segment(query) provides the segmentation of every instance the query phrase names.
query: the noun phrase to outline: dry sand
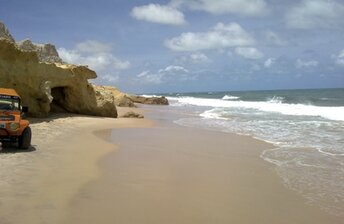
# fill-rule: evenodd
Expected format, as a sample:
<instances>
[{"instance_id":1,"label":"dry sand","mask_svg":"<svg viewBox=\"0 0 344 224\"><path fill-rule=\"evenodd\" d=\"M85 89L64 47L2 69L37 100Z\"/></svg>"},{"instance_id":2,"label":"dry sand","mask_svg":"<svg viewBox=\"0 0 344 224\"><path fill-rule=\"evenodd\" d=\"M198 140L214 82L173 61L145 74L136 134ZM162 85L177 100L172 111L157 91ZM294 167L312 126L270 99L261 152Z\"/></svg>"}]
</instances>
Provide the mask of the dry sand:
<instances>
[{"instance_id":1,"label":"dry sand","mask_svg":"<svg viewBox=\"0 0 344 224\"><path fill-rule=\"evenodd\" d=\"M160 114L159 123L144 119L116 119L72 116L33 124L34 136L33 143L36 150L27 153L21 152L15 153L10 149L5 153L0 154L0 224L15 223L91 223L146 224L227 223L289 223L314 223L343 223L340 218L327 214L316 207L308 205L302 196L284 187L281 180L276 174L272 166L264 161L259 156L262 151L272 146L266 143L247 137L210 131L181 127L162 121L166 114ZM117 147L109 141L116 142Z\"/></svg>"},{"instance_id":2,"label":"dry sand","mask_svg":"<svg viewBox=\"0 0 344 224\"><path fill-rule=\"evenodd\" d=\"M32 147L27 151L18 151L14 146L6 145L6 147L0 155L0 224L25 223L29 224L48 223L62 223L67 211L69 202L74 195L79 191L82 186L92 180L97 178L101 173L97 165L98 160L117 148L116 146L100 138L94 134L95 131L112 128L131 127L148 127L154 125L150 120L140 119L117 119L82 116L63 114L57 114L45 119L31 119L31 126L33 134ZM123 114L129 110L141 111L138 109L120 108L119 115Z\"/></svg>"}]
</instances>

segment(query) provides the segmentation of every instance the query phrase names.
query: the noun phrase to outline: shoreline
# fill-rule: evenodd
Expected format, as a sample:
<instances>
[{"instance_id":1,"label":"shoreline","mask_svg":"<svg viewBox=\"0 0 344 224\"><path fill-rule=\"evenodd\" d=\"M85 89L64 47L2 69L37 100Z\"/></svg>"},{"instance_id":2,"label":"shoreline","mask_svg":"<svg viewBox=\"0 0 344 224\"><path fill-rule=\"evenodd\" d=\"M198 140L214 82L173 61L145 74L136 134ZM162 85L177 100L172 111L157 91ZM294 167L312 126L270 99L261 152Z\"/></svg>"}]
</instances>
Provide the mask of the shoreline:
<instances>
[{"instance_id":1,"label":"shoreline","mask_svg":"<svg viewBox=\"0 0 344 224\"><path fill-rule=\"evenodd\" d=\"M114 151L100 161L99 165L103 171L103 176L98 179L87 184L72 201L73 206L64 223L72 223L89 221L103 223L198 223L328 223L341 223L341 219L326 213L319 208L308 204L303 196L285 187L271 164L260 158L261 153L268 148L273 148L272 144L247 136L180 126L170 122L174 118L163 113L156 107L148 107L145 115L156 122L155 127L140 129L113 129L111 141L119 145L119 150ZM227 143L231 148L224 147ZM89 216L82 215L93 213Z\"/></svg>"},{"instance_id":2,"label":"shoreline","mask_svg":"<svg viewBox=\"0 0 344 224\"><path fill-rule=\"evenodd\" d=\"M0 209L0 218L6 223L78 223L82 222L117 223L238 223L342 223L339 218L330 215L313 206L307 205L305 199L295 192L284 187L282 181L269 163L265 162L259 155L272 145L247 136L180 126L170 122L174 118L155 107L142 108L149 119L131 119L123 118L117 119L93 117L73 116L32 125L41 134L50 130L52 136L45 143L38 135L34 141L36 151L29 153L17 153L1 155L1 160L19 160L18 164L13 164L11 173L16 179L8 179L8 187L2 183ZM57 138L53 134L62 128L63 132Z\"/></svg>"}]
</instances>

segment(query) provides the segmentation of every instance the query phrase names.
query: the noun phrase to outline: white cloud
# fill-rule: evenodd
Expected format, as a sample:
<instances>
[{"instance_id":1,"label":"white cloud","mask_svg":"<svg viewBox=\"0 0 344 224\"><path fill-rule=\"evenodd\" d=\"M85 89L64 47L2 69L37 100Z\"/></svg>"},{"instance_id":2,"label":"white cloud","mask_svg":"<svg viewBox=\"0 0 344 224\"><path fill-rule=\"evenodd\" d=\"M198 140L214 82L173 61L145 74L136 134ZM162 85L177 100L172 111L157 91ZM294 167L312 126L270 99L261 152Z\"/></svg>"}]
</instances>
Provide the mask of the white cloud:
<instances>
[{"instance_id":1,"label":"white cloud","mask_svg":"<svg viewBox=\"0 0 344 224\"><path fill-rule=\"evenodd\" d=\"M275 45L278 46L284 46L288 45L288 42L287 41L282 39L278 34L274 32L269 30L264 33L265 37L265 38L269 44Z\"/></svg>"},{"instance_id":2,"label":"white cloud","mask_svg":"<svg viewBox=\"0 0 344 224\"><path fill-rule=\"evenodd\" d=\"M319 27L322 28L327 28L336 27L340 24L343 24L344 16L344 5L333 0L303 0L298 4L296 5L287 12L286 16L286 20L287 24L290 28L303 29L310 29Z\"/></svg>"},{"instance_id":3,"label":"white cloud","mask_svg":"<svg viewBox=\"0 0 344 224\"><path fill-rule=\"evenodd\" d=\"M145 71L144 71L137 75L137 78L141 81L139 82L144 82L150 84L157 84L166 83L174 81L181 81L192 80L196 77L192 74L185 68L181 66L170 65L163 69L158 70L157 72Z\"/></svg>"},{"instance_id":4,"label":"white cloud","mask_svg":"<svg viewBox=\"0 0 344 224\"><path fill-rule=\"evenodd\" d=\"M134 7L131 12L131 16L139 20L142 20L154 23L157 23L171 25L182 25L186 23L183 13L174 7L156 4L151 4L147 5L135 7Z\"/></svg>"},{"instance_id":5,"label":"white cloud","mask_svg":"<svg viewBox=\"0 0 344 224\"><path fill-rule=\"evenodd\" d=\"M239 24L235 23L223 24L224 23L219 23L208 32L193 33L191 32L183 33L179 36L165 41L165 46L172 50L177 51L194 51L215 49L219 49L231 47L244 46L248 46L254 44L254 40L249 33L244 30Z\"/></svg>"},{"instance_id":6,"label":"white cloud","mask_svg":"<svg viewBox=\"0 0 344 224\"><path fill-rule=\"evenodd\" d=\"M85 41L76 45L75 49L70 50L63 48L58 48L58 52L63 61L73 64L89 65L88 66L98 72L107 69L116 69L121 70L130 68L130 62L121 60L116 57L110 53L112 49L110 45L95 41Z\"/></svg>"},{"instance_id":7,"label":"white cloud","mask_svg":"<svg viewBox=\"0 0 344 224\"><path fill-rule=\"evenodd\" d=\"M203 11L213 14L235 14L249 16L260 16L266 14L268 10L267 3L263 0L172 0L171 4L175 6L181 6L185 5L192 10L196 10Z\"/></svg>"},{"instance_id":8,"label":"white cloud","mask_svg":"<svg viewBox=\"0 0 344 224\"><path fill-rule=\"evenodd\" d=\"M120 70L124 70L130 68L131 65L129 61L124 61L119 59L115 57L111 57L112 61L113 62L111 62L114 67L115 68Z\"/></svg>"},{"instance_id":9,"label":"white cloud","mask_svg":"<svg viewBox=\"0 0 344 224\"><path fill-rule=\"evenodd\" d=\"M178 66L170 65L172 66L168 66L164 69L159 70L159 73L172 72L183 72L188 73L189 71L183 67L182 66Z\"/></svg>"},{"instance_id":10,"label":"white cloud","mask_svg":"<svg viewBox=\"0 0 344 224\"><path fill-rule=\"evenodd\" d=\"M314 67L318 66L319 62L314 60L304 61L300 59L297 59L296 64L295 63L296 68L307 68Z\"/></svg>"},{"instance_id":11,"label":"white cloud","mask_svg":"<svg viewBox=\"0 0 344 224\"><path fill-rule=\"evenodd\" d=\"M68 50L64 48L60 48L58 49L57 49L59 56L63 61L73 64L79 64L80 62L81 54L74 50Z\"/></svg>"},{"instance_id":12,"label":"white cloud","mask_svg":"<svg viewBox=\"0 0 344 224\"><path fill-rule=\"evenodd\" d=\"M344 66L344 48L343 51L342 49L336 58L336 64L343 66Z\"/></svg>"},{"instance_id":13,"label":"white cloud","mask_svg":"<svg viewBox=\"0 0 344 224\"><path fill-rule=\"evenodd\" d=\"M108 83L117 83L119 80L119 76L117 75L113 75L105 74L107 75L103 75L99 77L100 79Z\"/></svg>"},{"instance_id":14,"label":"white cloud","mask_svg":"<svg viewBox=\"0 0 344 224\"><path fill-rule=\"evenodd\" d=\"M76 47L77 51L85 53L98 53L111 52L112 48L112 45L107 43L103 43L98 41L90 40L88 40L77 44Z\"/></svg>"},{"instance_id":15,"label":"white cloud","mask_svg":"<svg viewBox=\"0 0 344 224\"><path fill-rule=\"evenodd\" d=\"M196 64L201 63L206 63L210 61L210 60L205 54L197 52L198 53L191 54L190 57L191 61Z\"/></svg>"},{"instance_id":16,"label":"white cloud","mask_svg":"<svg viewBox=\"0 0 344 224\"><path fill-rule=\"evenodd\" d=\"M264 67L267 68L273 67L271 66L274 64L276 60L275 58L268 58L264 63Z\"/></svg>"},{"instance_id":17,"label":"white cloud","mask_svg":"<svg viewBox=\"0 0 344 224\"><path fill-rule=\"evenodd\" d=\"M255 48L251 47L239 47L235 49L235 53L245 58L250 59L259 59L263 57L265 55Z\"/></svg>"},{"instance_id":18,"label":"white cloud","mask_svg":"<svg viewBox=\"0 0 344 224\"><path fill-rule=\"evenodd\" d=\"M177 63L186 64L199 64L208 63L212 61L208 58L208 56L204 54L199 52L197 52L187 55L185 55L177 59Z\"/></svg>"},{"instance_id":19,"label":"white cloud","mask_svg":"<svg viewBox=\"0 0 344 224\"><path fill-rule=\"evenodd\" d=\"M149 71L144 71L137 75L137 79L138 77L141 83L142 82L153 84L160 84L162 83L162 79L163 75L158 73L152 73Z\"/></svg>"}]
</instances>

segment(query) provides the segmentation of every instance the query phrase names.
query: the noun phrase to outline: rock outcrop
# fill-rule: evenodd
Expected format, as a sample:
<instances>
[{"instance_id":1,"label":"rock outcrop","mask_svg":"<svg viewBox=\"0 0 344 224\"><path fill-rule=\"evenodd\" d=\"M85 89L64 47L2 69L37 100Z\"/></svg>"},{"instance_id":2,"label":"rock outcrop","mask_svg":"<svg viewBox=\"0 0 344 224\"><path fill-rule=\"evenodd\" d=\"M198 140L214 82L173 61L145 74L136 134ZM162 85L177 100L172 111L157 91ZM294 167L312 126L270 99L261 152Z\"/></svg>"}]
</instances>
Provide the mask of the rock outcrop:
<instances>
[{"instance_id":1,"label":"rock outcrop","mask_svg":"<svg viewBox=\"0 0 344 224\"><path fill-rule=\"evenodd\" d=\"M14 38L12 36L5 25L5 24L0 21L0 38L3 38L9 40L11 42L15 42Z\"/></svg>"},{"instance_id":2,"label":"rock outcrop","mask_svg":"<svg viewBox=\"0 0 344 224\"><path fill-rule=\"evenodd\" d=\"M0 87L16 89L21 96L24 105L29 106L30 115L37 116L45 116L52 111L63 111L89 115L113 117L117 117L117 112L113 95L108 91L98 91L87 81L97 77L95 72L84 66L54 63L43 63L40 61L36 51L25 51L21 49L14 43L8 39L0 38Z\"/></svg>"},{"instance_id":3,"label":"rock outcrop","mask_svg":"<svg viewBox=\"0 0 344 224\"><path fill-rule=\"evenodd\" d=\"M116 106L123 107L136 107L135 103L145 104L158 105L169 105L168 101L164 96L160 97L147 97L130 94L125 93L121 92L118 88L109 86L97 86L96 88L100 90L104 90L108 91L112 93L115 99L115 102Z\"/></svg>"},{"instance_id":4,"label":"rock outcrop","mask_svg":"<svg viewBox=\"0 0 344 224\"><path fill-rule=\"evenodd\" d=\"M106 91L111 92L114 97L115 102L116 106L123 107L136 107L134 103L128 96L128 95L120 91L118 88L110 86L96 86L96 90L102 91Z\"/></svg>"},{"instance_id":5,"label":"rock outcrop","mask_svg":"<svg viewBox=\"0 0 344 224\"><path fill-rule=\"evenodd\" d=\"M163 96L159 97L146 97L135 95L128 95L128 98L134 102L137 103L145 104L158 105L169 105L169 103L166 97Z\"/></svg>"},{"instance_id":6,"label":"rock outcrop","mask_svg":"<svg viewBox=\"0 0 344 224\"><path fill-rule=\"evenodd\" d=\"M19 48L25 51L36 52L38 56L38 58L40 62L53 63L63 63L62 59L59 56L55 46L51 44L37 44L28 39L26 39L22 41L16 42L5 25L5 24L0 21L0 38L6 39L10 41L11 42L16 43Z\"/></svg>"},{"instance_id":7,"label":"rock outcrop","mask_svg":"<svg viewBox=\"0 0 344 224\"><path fill-rule=\"evenodd\" d=\"M55 46L51 44L38 44L32 43L32 41L28 39L16 43L21 50L28 51L33 51L37 53L39 61L41 62L52 63L63 63L62 59L59 56Z\"/></svg>"}]
</instances>

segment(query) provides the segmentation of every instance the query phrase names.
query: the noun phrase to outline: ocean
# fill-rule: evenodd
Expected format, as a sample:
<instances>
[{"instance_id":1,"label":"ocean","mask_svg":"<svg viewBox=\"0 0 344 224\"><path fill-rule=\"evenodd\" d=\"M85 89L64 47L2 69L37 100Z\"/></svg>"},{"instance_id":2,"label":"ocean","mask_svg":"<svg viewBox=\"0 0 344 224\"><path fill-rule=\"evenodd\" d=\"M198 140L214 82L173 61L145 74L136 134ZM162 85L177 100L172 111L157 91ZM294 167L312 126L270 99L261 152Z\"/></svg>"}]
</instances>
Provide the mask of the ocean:
<instances>
[{"instance_id":1,"label":"ocean","mask_svg":"<svg viewBox=\"0 0 344 224\"><path fill-rule=\"evenodd\" d=\"M186 116L175 121L176 124L252 136L252 137L272 143L273 147L262 152L261 158L275 167L285 186L302 194L310 204L314 204L335 215L344 216L344 89L310 89L306 90L285 90L251 91L202 92L196 93L176 93L164 94L170 101L169 110L182 111L194 116Z\"/></svg>"}]
</instances>

